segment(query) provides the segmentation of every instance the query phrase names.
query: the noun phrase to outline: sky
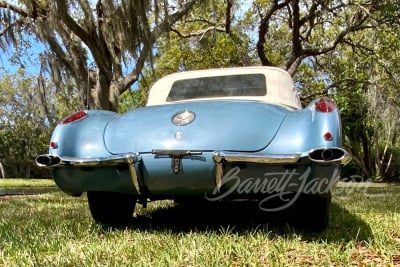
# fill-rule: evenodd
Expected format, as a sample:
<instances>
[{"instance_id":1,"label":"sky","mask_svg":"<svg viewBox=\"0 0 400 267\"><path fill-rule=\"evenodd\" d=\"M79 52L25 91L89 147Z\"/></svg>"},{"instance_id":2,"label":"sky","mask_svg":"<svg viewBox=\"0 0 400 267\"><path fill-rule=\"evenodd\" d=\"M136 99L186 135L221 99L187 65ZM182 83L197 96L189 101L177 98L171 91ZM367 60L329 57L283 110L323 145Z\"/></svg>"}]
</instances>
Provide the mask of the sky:
<instances>
[{"instance_id":1,"label":"sky","mask_svg":"<svg viewBox=\"0 0 400 267\"><path fill-rule=\"evenodd\" d=\"M27 74L38 75L40 68L39 58L39 54L45 50L44 46L36 40L30 36L29 41L30 46L28 49L22 48L24 49L14 48L13 46L9 46L6 51L0 49L0 62L2 70L12 74L17 72L22 66ZM14 60L20 54L20 64Z\"/></svg>"}]
</instances>

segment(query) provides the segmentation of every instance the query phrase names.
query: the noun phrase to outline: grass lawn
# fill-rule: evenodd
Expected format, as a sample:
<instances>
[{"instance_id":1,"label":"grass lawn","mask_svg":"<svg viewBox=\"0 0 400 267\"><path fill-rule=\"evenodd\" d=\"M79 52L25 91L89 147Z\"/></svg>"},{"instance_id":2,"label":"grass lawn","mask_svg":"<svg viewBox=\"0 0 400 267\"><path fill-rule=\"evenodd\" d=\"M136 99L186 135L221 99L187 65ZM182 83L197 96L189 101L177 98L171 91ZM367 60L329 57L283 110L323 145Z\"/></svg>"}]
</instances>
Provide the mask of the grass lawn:
<instances>
[{"instance_id":1,"label":"grass lawn","mask_svg":"<svg viewBox=\"0 0 400 267\"><path fill-rule=\"evenodd\" d=\"M23 188L28 188L47 187L52 187L56 185L52 179L0 179L0 189L4 189Z\"/></svg>"},{"instance_id":2,"label":"grass lawn","mask_svg":"<svg viewBox=\"0 0 400 267\"><path fill-rule=\"evenodd\" d=\"M305 233L283 223L272 215L261 217L259 212L248 206L227 207L219 210L190 209L180 206L176 206L170 201L158 201L150 203L146 210L137 205L134 224L124 229L110 229L94 224L90 216L85 196L78 198L71 197L59 192L27 196L17 196L0 200L0 266L266 266L400 266L400 185L363 185L341 184L334 196L330 224L327 230L319 234Z\"/></svg>"}]
</instances>

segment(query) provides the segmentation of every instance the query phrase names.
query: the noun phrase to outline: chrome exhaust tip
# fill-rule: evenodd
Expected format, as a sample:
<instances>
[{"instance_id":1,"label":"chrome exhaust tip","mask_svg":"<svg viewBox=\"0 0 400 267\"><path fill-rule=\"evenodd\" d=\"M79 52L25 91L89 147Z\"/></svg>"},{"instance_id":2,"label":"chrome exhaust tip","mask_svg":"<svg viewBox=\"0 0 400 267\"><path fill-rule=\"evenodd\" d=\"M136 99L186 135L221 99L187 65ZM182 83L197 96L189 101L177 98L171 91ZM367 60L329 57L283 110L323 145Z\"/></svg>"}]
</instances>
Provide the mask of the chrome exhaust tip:
<instances>
[{"instance_id":1,"label":"chrome exhaust tip","mask_svg":"<svg viewBox=\"0 0 400 267\"><path fill-rule=\"evenodd\" d=\"M345 150L344 149L335 147L336 148L323 148L312 150L309 154L309 159L314 162L319 163L337 163L345 165L351 161L351 155Z\"/></svg>"},{"instance_id":2,"label":"chrome exhaust tip","mask_svg":"<svg viewBox=\"0 0 400 267\"><path fill-rule=\"evenodd\" d=\"M40 167L53 167L58 165L61 163L61 159L59 157L50 155L39 155L35 160L36 165Z\"/></svg>"}]
</instances>

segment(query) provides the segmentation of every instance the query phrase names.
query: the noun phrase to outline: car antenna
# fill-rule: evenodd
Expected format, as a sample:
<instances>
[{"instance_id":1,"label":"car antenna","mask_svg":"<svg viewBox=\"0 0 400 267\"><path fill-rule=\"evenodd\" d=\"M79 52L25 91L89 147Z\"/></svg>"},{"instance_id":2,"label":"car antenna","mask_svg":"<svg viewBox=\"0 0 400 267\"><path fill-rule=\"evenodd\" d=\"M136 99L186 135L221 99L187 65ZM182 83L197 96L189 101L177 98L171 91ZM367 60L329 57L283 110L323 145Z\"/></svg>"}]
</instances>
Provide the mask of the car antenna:
<instances>
[{"instance_id":1,"label":"car antenna","mask_svg":"<svg viewBox=\"0 0 400 267\"><path fill-rule=\"evenodd\" d=\"M87 89L86 96L86 110L87 110L91 109L89 107L89 101L90 85L90 71L88 67L87 76L87 86L86 91Z\"/></svg>"}]
</instances>

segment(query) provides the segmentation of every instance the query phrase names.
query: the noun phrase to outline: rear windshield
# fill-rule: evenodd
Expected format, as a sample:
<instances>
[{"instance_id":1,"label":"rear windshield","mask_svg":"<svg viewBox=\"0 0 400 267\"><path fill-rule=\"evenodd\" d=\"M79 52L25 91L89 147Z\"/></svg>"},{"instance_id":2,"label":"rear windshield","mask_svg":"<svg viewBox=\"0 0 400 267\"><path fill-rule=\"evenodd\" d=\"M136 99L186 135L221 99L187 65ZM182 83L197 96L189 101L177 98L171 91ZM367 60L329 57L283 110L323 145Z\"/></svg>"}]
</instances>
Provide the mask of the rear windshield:
<instances>
[{"instance_id":1,"label":"rear windshield","mask_svg":"<svg viewBox=\"0 0 400 267\"><path fill-rule=\"evenodd\" d=\"M246 74L242 75L219 76L211 77L205 77L181 80L174 82L167 98L168 102L192 99L203 98L232 97L230 96L264 96L267 92L265 75L261 74Z\"/></svg>"}]
</instances>

